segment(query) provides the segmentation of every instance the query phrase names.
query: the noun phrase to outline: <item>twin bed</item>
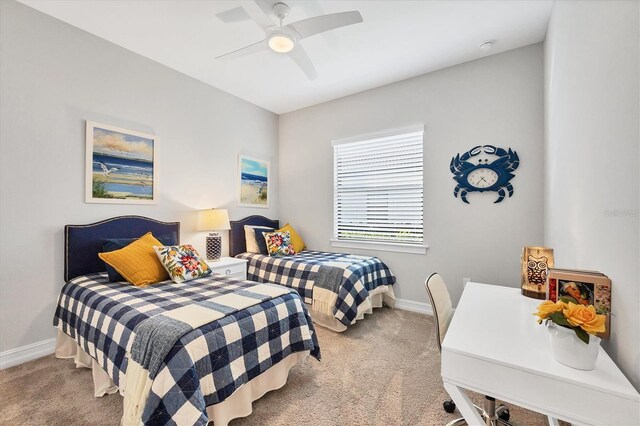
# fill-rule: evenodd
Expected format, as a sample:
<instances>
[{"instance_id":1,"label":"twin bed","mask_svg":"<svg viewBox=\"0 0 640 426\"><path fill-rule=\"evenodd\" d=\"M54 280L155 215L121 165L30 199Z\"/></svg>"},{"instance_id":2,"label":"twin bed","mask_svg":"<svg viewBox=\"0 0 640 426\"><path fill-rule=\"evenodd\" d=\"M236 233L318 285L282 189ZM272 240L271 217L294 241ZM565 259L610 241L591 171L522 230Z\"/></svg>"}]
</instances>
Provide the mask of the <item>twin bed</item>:
<instances>
[{"instance_id":1,"label":"twin bed","mask_svg":"<svg viewBox=\"0 0 640 426\"><path fill-rule=\"evenodd\" d=\"M252 411L251 404L267 392L282 387L286 382L289 370L310 355L320 360L320 349L312 320L340 332L383 302L393 306L392 285L395 279L388 269L369 258L305 251L296 257L266 259L244 252L244 224L277 226L277 221L255 216L232 223L231 254L248 259L248 282L214 275L178 284L168 280L142 289L125 282L109 282L102 262L97 255L102 249L102 240L106 238L137 238L149 231L158 236L175 233L179 241L180 225L137 216L123 216L88 225L70 225L65 227L65 284L61 291L54 319L58 332L56 357L75 359L76 365L92 368L95 396L118 392L125 396L123 424L205 424L225 425L232 419L249 415Z\"/></svg>"},{"instance_id":2,"label":"twin bed","mask_svg":"<svg viewBox=\"0 0 640 426\"><path fill-rule=\"evenodd\" d=\"M384 306L395 307L395 298L393 287L395 277L386 265L375 257L353 255L306 250L292 256L272 257L257 253L246 253L245 226L279 228L279 221L266 218L262 216L251 216L244 219L231 222L230 241L230 255L248 260L247 275L249 280L265 283L274 283L295 289L309 307L314 322L337 332L345 331L347 327L371 313L373 308Z\"/></svg>"}]
</instances>

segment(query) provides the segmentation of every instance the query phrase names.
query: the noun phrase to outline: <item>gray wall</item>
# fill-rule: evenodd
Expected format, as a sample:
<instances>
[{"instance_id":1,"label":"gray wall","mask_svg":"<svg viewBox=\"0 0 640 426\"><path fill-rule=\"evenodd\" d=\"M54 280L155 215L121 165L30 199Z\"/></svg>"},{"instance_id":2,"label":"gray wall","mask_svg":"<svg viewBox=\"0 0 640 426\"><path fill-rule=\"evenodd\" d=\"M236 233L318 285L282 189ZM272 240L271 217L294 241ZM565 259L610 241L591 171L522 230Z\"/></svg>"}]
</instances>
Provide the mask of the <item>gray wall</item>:
<instances>
[{"instance_id":1,"label":"gray wall","mask_svg":"<svg viewBox=\"0 0 640 426\"><path fill-rule=\"evenodd\" d=\"M545 45L546 102L546 128L545 243L555 248L557 266L599 270L612 278L612 336L605 348L635 386L640 389L640 268L639 181L640 107L639 88L640 14L638 2L579 2L564 1L555 3Z\"/></svg>"},{"instance_id":2,"label":"gray wall","mask_svg":"<svg viewBox=\"0 0 640 426\"><path fill-rule=\"evenodd\" d=\"M455 303L461 294L463 276L478 281L517 287L520 283L520 252L523 245L542 244L543 234L543 77L542 46L538 44L471 62L282 115L280 119L280 217L297 228L309 246L315 249L331 250L329 241L333 233L333 162L331 140L424 123L424 197L425 241L430 247L425 255L343 249L378 256L388 264L398 277L397 297L426 303L423 282L431 272L439 271L447 281ZM451 157L483 143L516 149L522 161L513 181L515 195L499 204L494 204L495 194L469 194L470 206L451 195L455 185L448 167Z\"/></svg>"},{"instance_id":3,"label":"gray wall","mask_svg":"<svg viewBox=\"0 0 640 426\"><path fill-rule=\"evenodd\" d=\"M231 216L237 218L257 212L277 217L278 119L276 115L17 3L1 1L0 6L0 142L0 177L2 201L0 207L0 352L55 336L52 321L56 299L63 283L63 225L91 222L122 214L140 214L158 219L182 222L182 240L203 248L205 234L195 232L196 210L213 207L229 207ZM84 120L91 120L154 134L158 136L160 203L153 206L84 204L84 181L85 153ZM236 208L236 167L239 152L272 161L272 189L271 210Z\"/></svg>"}]
</instances>

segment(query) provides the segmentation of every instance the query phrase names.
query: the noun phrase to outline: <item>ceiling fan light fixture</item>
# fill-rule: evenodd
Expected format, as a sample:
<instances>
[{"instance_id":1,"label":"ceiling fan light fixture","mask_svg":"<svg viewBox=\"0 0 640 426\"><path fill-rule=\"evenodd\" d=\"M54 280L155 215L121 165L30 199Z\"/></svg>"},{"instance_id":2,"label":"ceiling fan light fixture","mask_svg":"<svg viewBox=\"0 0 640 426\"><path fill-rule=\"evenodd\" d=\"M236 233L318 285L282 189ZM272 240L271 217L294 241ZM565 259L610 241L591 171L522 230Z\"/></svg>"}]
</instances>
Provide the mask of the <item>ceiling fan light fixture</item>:
<instances>
[{"instance_id":1,"label":"ceiling fan light fixture","mask_svg":"<svg viewBox=\"0 0 640 426\"><path fill-rule=\"evenodd\" d=\"M272 35L269 39L268 44L271 49L276 52L281 53L288 53L293 49L295 44L293 38L285 34L279 33Z\"/></svg>"}]
</instances>

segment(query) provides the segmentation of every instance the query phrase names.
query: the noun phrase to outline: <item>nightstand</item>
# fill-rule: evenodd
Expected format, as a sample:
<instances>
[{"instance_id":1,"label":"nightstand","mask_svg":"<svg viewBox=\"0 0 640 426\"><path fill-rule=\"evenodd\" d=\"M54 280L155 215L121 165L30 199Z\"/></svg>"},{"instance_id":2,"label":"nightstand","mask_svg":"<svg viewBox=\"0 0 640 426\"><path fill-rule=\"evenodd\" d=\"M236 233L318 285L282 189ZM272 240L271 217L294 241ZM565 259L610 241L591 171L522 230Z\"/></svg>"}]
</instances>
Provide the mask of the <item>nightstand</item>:
<instances>
[{"instance_id":1,"label":"nightstand","mask_svg":"<svg viewBox=\"0 0 640 426\"><path fill-rule=\"evenodd\" d=\"M247 265L248 261L246 259L242 259L227 257L223 257L218 261L214 261L206 260L207 264L212 270L213 274L218 274L243 280L247 280Z\"/></svg>"}]
</instances>

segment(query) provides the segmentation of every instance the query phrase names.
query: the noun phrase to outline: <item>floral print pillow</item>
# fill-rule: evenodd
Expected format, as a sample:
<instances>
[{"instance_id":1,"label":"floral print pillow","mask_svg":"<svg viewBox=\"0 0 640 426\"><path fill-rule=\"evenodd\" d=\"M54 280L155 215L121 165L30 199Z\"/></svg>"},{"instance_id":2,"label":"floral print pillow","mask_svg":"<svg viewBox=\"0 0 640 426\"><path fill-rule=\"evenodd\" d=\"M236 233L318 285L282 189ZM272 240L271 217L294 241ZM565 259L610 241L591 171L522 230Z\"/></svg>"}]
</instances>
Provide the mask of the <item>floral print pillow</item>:
<instances>
[{"instance_id":1,"label":"floral print pillow","mask_svg":"<svg viewBox=\"0 0 640 426\"><path fill-rule=\"evenodd\" d=\"M213 272L203 259L202 260L193 245L188 245L154 246L153 247L160 261L169 274L170 278L175 282L180 283L209 275Z\"/></svg>"},{"instance_id":2,"label":"floral print pillow","mask_svg":"<svg viewBox=\"0 0 640 426\"><path fill-rule=\"evenodd\" d=\"M290 233L289 231L281 232L264 233L264 237L266 241L267 247L267 251L270 256L281 256L292 255L296 253L291 242Z\"/></svg>"}]
</instances>

